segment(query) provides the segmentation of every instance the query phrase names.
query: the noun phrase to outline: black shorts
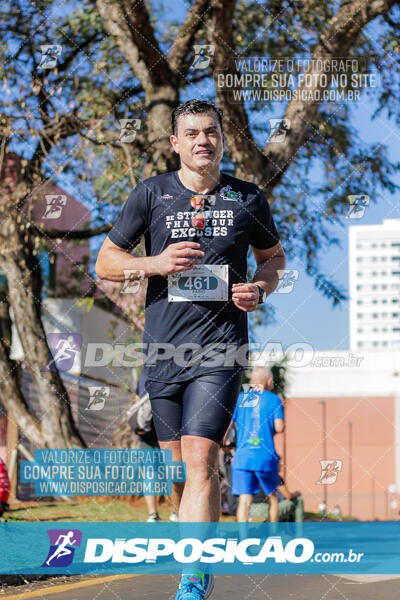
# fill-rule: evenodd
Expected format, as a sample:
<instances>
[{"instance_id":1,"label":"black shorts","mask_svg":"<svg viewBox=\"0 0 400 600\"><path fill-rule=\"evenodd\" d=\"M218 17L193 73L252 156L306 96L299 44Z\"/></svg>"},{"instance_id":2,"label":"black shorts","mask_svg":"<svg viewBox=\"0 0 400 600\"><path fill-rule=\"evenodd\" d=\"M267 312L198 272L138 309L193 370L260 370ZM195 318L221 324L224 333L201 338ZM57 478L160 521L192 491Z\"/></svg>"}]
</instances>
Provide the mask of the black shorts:
<instances>
[{"instance_id":1,"label":"black shorts","mask_svg":"<svg viewBox=\"0 0 400 600\"><path fill-rule=\"evenodd\" d=\"M240 391L242 378L242 369L222 370L204 374L186 381L167 383L147 380L146 387L150 398L154 422L158 440L163 441L179 440L183 435L191 435L204 437L212 440L220 444L230 423Z\"/></svg>"}]
</instances>

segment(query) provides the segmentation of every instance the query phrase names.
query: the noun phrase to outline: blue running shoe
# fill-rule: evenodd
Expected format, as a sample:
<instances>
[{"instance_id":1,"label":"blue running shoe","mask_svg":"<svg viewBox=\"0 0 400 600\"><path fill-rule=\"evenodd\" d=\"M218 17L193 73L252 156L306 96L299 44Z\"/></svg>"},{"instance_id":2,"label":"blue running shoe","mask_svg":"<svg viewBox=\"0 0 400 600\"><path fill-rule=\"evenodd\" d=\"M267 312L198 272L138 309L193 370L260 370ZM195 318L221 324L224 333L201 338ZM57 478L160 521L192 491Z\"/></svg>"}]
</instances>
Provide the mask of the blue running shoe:
<instances>
[{"instance_id":1,"label":"blue running shoe","mask_svg":"<svg viewBox=\"0 0 400 600\"><path fill-rule=\"evenodd\" d=\"M204 575L204 579L205 597L204 595L205 600L207 600L211 595L214 589L215 580L214 579L214 575L212 574L206 574Z\"/></svg>"},{"instance_id":2,"label":"blue running shoe","mask_svg":"<svg viewBox=\"0 0 400 600\"><path fill-rule=\"evenodd\" d=\"M179 588L175 597L175 600L205 600L205 585L204 578L200 575L187 575L182 575L182 576Z\"/></svg>"}]
</instances>

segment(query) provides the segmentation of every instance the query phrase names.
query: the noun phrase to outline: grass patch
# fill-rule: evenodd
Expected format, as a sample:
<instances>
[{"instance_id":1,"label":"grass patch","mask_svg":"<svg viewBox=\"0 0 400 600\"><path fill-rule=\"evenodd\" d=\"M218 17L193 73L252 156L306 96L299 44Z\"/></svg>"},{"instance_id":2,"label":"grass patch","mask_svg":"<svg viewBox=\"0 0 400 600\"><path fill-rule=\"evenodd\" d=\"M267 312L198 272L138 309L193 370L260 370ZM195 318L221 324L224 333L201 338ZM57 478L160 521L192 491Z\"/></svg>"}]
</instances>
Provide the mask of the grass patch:
<instances>
[{"instance_id":1,"label":"grass patch","mask_svg":"<svg viewBox=\"0 0 400 600\"><path fill-rule=\"evenodd\" d=\"M49 503L39 503L21 506L14 505L12 509L4 513L0 521L15 522L65 521L78 522L146 522L148 515L147 507L144 498L140 498L132 502L112 498L104 499L89 498L75 502ZM162 521L168 521L173 508L165 502L157 507ZM235 521L234 517L222 516L221 521Z\"/></svg>"}]
</instances>

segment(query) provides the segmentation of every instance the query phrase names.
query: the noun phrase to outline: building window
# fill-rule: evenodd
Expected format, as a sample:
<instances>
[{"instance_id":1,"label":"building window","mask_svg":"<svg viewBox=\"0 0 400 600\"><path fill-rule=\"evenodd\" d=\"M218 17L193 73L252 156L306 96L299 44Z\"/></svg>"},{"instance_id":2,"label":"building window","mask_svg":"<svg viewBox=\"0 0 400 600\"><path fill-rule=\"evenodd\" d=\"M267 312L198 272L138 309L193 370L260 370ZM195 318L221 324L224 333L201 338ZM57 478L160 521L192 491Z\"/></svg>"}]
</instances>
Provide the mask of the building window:
<instances>
[{"instance_id":1,"label":"building window","mask_svg":"<svg viewBox=\"0 0 400 600\"><path fill-rule=\"evenodd\" d=\"M357 345L358 347L362 347L363 346L363 342L358 342Z\"/></svg>"},{"instance_id":2,"label":"building window","mask_svg":"<svg viewBox=\"0 0 400 600\"><path fill-rule=\"evenodd\" d=\"M377 318L378 318L378 314L377 313L373 313L372 316L374 319Z\"/></svg>"}]
</instances>

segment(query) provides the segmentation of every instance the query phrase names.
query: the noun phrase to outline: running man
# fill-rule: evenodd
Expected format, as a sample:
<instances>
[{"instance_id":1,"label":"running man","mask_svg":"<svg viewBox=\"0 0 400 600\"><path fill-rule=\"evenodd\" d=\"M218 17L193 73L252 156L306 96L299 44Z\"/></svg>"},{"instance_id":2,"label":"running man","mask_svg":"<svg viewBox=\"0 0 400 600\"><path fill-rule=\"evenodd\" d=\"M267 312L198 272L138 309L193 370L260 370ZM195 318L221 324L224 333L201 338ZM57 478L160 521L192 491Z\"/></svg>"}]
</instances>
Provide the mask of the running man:
<instances>
[{"instance_id":1,"label":"running man","mask_svg":"<svg viewBox=\"0 0 400 600\"><path fill-rule=\"evenodd\" d=\"M173 461L186 461L186 482L173 484L173 502L181 522L218 522L220 517L220 492L218 474L218 451L233 414L240 389L243 369L242 349L248 342L247 313L255 310L279 284L279 270L285 269L285 257L267 200L258 187L219 171L225 140L222 128L222 113L214 104L200 100L190 100L172 111L172 133L170 140L174 151L180 156L180 170L152 177L138 184L129 197L118 220L101 247L96 264L96 273L102 279L124 282L124 270L137 270L148 278L143 342L147 350L144 365L156 432L161 449L171 449ZM175 600L201 600L208 597L213 587L212 576L192 572L183 577ZM250 245L258 266L252 282L247 282L247 253ZM144 235L146 256L134 257L129 253Z\"/></svg>"}]
</instances>

